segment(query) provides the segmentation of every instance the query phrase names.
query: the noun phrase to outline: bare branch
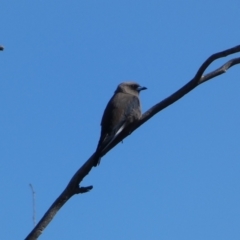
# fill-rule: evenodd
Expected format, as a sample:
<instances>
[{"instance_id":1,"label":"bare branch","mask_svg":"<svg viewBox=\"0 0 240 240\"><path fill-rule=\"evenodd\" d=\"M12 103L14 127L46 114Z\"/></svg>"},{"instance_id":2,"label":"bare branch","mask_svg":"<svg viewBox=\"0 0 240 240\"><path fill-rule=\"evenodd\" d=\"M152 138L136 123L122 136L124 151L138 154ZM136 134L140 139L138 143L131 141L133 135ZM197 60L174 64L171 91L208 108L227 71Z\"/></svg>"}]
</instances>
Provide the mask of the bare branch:
<instances>
[{"instance_id":1,"label":"bare branch","mask_svg":"<svg viewBox=\"0 0 240 240\"><path fill-rule=\"evenodd\" d=\"M177 91L165 99L155 105L143 114L141 119L136 123L128 127L125 131L121 132L115 140L109 146L102 154L103 156L114 147L121 141L147 121L156 114L162 110L175 102L181 98L192 90L199 85L219 75L224 73L231 67L235 65L240 63L240 58L236 58L231 60L226 63L221 67L205 75L203 75L205 71L209 66L212 62L218 59L235 53L240 52L240 45L226 50L212 55L204 62L198 70L194 78L181 88ZM88 187L79 187L79 185L85 176L87 176L93 166L96 157L99 157L93 154L74 175L70 181L65 189L52 205L26 239L37 239L39 236L50 222L57 212L73 195L86 192L92 189L92 186Z\"/></svg>"},{"instance_id":2,"label":"bare branch","mask_svg":"<svg viewBox=\"0 0 240 240\"><path fill-rule=\"evenodd\" d=\"M197 72L194 78L190 81L187 84L177 91L170 96L154 106L146 112L143 115L136 128L140 126L152 117L157 113L167 107L181 98L200 84L217 76L220 75L218 69L208 74L207 75L208 79L206 80L203 74L212 62L218 59L235 53L240 52L240 45L238 45L238 46L212 55L203 63ZM226 70L233 66L233 65L229 65L229 62L234 61L232 60L223 65L225 66ZM227 65L228 67L227 69L226 67Z\"/></svg>"}]
</instances>

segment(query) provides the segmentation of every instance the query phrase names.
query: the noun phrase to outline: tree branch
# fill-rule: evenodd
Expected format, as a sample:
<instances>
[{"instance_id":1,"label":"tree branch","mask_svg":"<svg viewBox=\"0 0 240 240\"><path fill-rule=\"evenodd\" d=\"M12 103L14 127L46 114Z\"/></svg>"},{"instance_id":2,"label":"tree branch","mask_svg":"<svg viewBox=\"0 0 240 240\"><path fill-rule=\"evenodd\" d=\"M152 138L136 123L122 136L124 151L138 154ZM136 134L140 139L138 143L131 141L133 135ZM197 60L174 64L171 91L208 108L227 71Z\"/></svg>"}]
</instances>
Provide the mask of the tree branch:
<instances>
[{"instance_id":1,"label":"tree branch","mask_svg":"<svg viewBox=\"0 0 240 240\"><path fill-rule=\"evenodd\" d=\"M194 89L194 88L203 83L226 72L230 68L235 65L240 63L240 58L236 58L229 61L219 68L205 75L203 75L205 71L213 61L227 56L235 53L240 52L240 45L226 50L212 55L201 65L196 74L194 78L181 88L177 91L165 99L155 105L143 114L141 118L138 122L133 124L120 133L116 139L109 146L102 154L103 156L114 147L121 141L160 111L172 104ZM42 218L34 229L29 234L26 239L27 240L37 239L53 218L57 212L73 195L87 192L93 188L92 186L86 187L80 187L79 185L85 176L87 176L92 168L95 161L96 156L93 154L74 175L70 181L65 189L55 201Z\"/></svg>"}]
</instances>

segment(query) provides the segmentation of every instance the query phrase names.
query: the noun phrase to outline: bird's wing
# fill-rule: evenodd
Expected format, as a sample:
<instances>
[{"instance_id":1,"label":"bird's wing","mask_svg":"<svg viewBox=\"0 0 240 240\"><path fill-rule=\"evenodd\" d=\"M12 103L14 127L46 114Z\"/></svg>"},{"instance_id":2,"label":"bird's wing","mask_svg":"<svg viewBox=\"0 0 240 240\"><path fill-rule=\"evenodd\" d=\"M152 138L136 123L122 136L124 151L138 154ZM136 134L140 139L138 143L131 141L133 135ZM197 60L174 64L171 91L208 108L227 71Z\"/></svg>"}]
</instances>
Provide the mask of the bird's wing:
<instances>
[{"instance_id":1,"label":"bird's wing","mask_svg":"<svg viewBox=\"0 0 240 240\"><path fill-rule=\"evenodd\" d=\"M140 107L139 98L135 96L123 93L116 93L109 102L104 112L101 124L102 126L101 136L98 145L97 149L101 151L101 152L105 150L113 141L126 126L133 121L139 118L141 114Z\"/></svg>"}]
</instances>

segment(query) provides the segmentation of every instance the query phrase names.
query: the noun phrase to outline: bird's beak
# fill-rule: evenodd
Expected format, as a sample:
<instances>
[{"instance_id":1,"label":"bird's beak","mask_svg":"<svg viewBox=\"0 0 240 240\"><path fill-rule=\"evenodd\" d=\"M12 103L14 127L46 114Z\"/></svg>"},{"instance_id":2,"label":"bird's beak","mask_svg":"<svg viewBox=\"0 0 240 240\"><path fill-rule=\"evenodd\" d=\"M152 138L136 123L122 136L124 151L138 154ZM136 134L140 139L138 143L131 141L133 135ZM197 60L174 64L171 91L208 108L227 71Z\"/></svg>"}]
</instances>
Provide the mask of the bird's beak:
<instances>
[{"instance_id":1,"label":"bird's beak","mask_svg":"<svg viewBox=\"0 0 240 240\"><path fill-rule=\"evenodd\" d=\"M137 88L138 93L139 92L143 90L146 90L148 88L140 86Z\"/></svg>"}]
</instances>

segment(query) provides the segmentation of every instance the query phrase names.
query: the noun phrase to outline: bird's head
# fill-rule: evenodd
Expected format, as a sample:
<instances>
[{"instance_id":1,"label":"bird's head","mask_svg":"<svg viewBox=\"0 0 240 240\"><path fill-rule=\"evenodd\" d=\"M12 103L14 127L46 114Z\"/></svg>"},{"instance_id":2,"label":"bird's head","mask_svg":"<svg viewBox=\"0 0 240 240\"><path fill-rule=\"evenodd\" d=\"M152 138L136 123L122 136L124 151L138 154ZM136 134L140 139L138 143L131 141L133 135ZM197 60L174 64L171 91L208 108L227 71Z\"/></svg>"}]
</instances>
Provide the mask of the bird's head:
<instances>
[{"instance_id":1,"label":"bird's head","mask_svg":"<svg viewBox=\"0 0 240 240\"><path fill-rule=\"evenodd\" d=\"M138 84L139 83L133 82L124 82L120 84L119 84L115 92L116 93L121 92L137 96L139 95L140 91L148 89L145 87L143 87Z\"/></svg>"}]
</instances>

